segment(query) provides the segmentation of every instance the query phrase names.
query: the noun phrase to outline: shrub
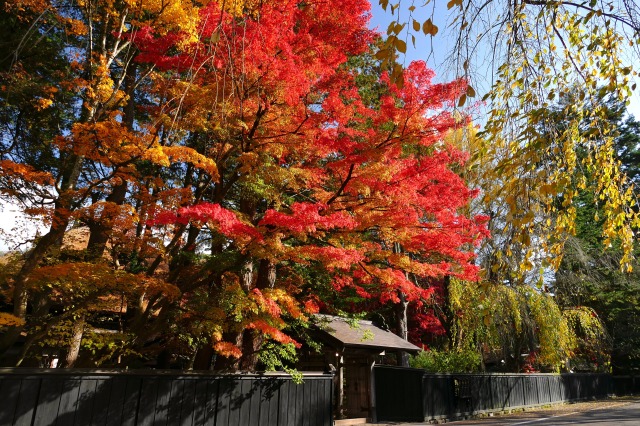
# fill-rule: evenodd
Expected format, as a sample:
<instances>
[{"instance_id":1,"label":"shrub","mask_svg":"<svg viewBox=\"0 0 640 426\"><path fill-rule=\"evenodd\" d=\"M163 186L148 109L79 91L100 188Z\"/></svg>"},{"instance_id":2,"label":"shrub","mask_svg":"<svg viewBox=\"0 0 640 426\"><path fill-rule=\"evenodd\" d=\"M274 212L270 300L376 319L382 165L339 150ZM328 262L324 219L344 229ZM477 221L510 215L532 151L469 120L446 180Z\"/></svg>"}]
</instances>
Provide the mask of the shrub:
<instances>
[{"instance_id":1,"label":"shrub","mask_svg":"<svg viewBox=\"0 0 640 426\"><path fill-rule=\"evenodd\" d=\"M430 372L454 372L458 373L467 372L477 372L481 371L482 359L479 353L471 350L449 351L441 351L430 350L423 351L410 359L411 367L424 369Z\"/></svg>"}]
</instances>

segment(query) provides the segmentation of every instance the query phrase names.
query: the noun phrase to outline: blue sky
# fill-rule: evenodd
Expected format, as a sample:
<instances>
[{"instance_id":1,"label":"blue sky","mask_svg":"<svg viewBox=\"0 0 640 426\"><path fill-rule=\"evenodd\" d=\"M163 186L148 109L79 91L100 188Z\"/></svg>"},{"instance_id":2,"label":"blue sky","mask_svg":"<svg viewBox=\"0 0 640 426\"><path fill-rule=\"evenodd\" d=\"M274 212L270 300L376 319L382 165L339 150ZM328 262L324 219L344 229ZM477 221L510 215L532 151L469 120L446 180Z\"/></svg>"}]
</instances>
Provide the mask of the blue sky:
<instances>
[{"instance_id":1,"label":"blue sky","mask_svg":"<svg viewBox=\"0 0 640 426\"><path fill-rule=\"evenodd\" d=\"M407 9L412 3L416 5L415 18L421 23L433 15L435 24L439 27L439 32L433 39L421 33L416 34L416 46L414 47L409 39L407 39L407 53L400 61L407 66L411 60L425 60L429 66L436 72L435 82L442 82L449 81L457 77L444 67L444 63L447 56L453 49L453 42L451 37L447 37L447 26L448 12L445 0L431 0L426 6L422 6L423 2L404 2L392 16L389 6L386 12L380 6L378 0L370 0L372 17L370 24L371 28L377 28L384 36L390 22L394 19L401 23L409 20L409 13ZM640 119L640 80L637 80L638 88L631 97L631 102L627 109L629 113ZM474 87L479 95L476 99L481 99L490 87L488 81L474 81ZM488 70L473 70L486 76Z\"/></svg>"},{"instance_id":2,"label":"blue sky","mask_svg":"<svg viewBox=\"0 0 640 426\"><path fill-rule=\"evenodd\" d=\"M411 17L410 12L406 9L407 5L402 6L396 10L394 15L391 14L390 7L386 11L382 9L377 0L371 0L372 11L372 18L370 22L370 28L377 28L384 36L390 22L394 19L399 22L405 22L414 17L420 24L433 15L434 19L434 24L439 27L439 33L432 41L431 36L426 36L421 32L417 33L411 32L417 36L415 48L412 44L410 39L406 39L407 43L407 52L401 60L406 66L413 60L425 60L429 66L437 72L439 81L445 81L440 75L445 73L439 69L449 51L446 38L441 36L446 31L447 15L447 10L442 1L440 1L440 6L436 7L437 0L423 7L417 6L415 11ZM403 35L407 35L406 30Z\"/></svg>"}]
</instances>

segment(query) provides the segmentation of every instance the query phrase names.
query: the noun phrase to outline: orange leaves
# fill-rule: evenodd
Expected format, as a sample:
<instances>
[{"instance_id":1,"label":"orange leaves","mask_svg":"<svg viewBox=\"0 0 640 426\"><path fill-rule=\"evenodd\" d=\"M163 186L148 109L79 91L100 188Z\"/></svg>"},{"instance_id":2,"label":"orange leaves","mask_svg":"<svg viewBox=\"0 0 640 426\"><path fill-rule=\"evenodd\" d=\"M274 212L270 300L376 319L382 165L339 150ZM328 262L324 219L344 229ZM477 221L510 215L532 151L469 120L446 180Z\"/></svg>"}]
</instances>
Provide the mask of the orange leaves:
<instances>
[{"instance_id":1,"label":"orange leaves","mask_svg":"<svg viewBox=\"0 0 640 426\"><path fill-rule=\"evenodd\" d=\"M229 342L220 341L215 343L213 347L218 354L225 357L234 358L240 358L242 355L242 351L238 347L233 344Z\"/></svg>"},{"instance_id":2,"label":"orange leaves","mask_svg":"<svg viewBox=\"0 0 640 426\"><path fill-rule=\"evenodd\" d=\"M102 295L122 294L133 295L146 293L150 296L161 294L171 300L180 297L180 291L174 286L156 278L148 277L142 274L134 274L116 270L105 264L93 264L81 262L74 263L62 263L38 268L31 275L31 286L41 289L49 288L62 301L67 303L72 300L83 301L90 304L96 302L95 297Z\"/></svg>"},{"instance_id":3,"label":"orange leaves","mask_svg":"<svg viewBox=\"0 0 640 426\"><path fill-rule=\"evenodd\" d=\"M215 161L192 148L184 146L163 146L158 143L157 137L153 135L149 129L142 129L138 131L131 131L121 122L120 113L114 111L107 120L90 123L77 123L73 126L71 135L67 137L57 137L56 144L62 150L69 151L110 167L122 166L137 160L146 160L163 167L168 167L176 163L191 163L195 168L203 170L215 180L219 177Z\"/></svg>"},{"instance_id":4,"label":"orange leaves","mask_svg":"<svg viewBox=\"0 0 640 426\"><path fill-rule=\"evenodd\" d=\"M313 299L309 299L304 302L304 309L307 313L312 314L316 314L320 312L320 307L319 307L317 302Z\"/></svg>"},{"instance_id":5,"label":"orange leaves","mask_svg":"<svg viewBox=\"0 0 640 426\"><path fill-rule=\"evenodd\" d=\"M270 325L266 322L262 320L258 320L248 324L247 327L249 329L254 329L260 332L279 343L284 344L293 344L296 348L300 348L302 346L300 344L290 337L288 336L278 329Z\"/></svg>"},{"instance_id":6,"label":"orange leaves","mask_svg":"<svg viewBox=\"0 0 640 426\"><path fill-rule=\"evenodd\" d=\"M117 120L119 114L114 112L109 120L90 123L77 123L73 126L71 136L65 137L59 137L56 141L59 149L72 152L108 166L120 165L144 156L147 147L152 144L152 137L129 131L122 123Z\"/></svg>"},{"instance_id":7,"label":"orange leaves","mask_svg":"<svg viewBox=\"0 0 640 426\"><path fill-rule=\"evenodd\" d=\"M50 1L44 0L10 0L5 2L4 3L4 9L8 12L12 12L17 14L19 18L21 17L24 12L28 12L32 13L39 14L43 12L47 9L51 7Z\"/></svg>"},{"instance_id":8,"label":"orange leaves","mask_svg":"<svg viewBox=\"0 0 640 426\"><path fill-rule=\"evenodd\" d=\"M7 160L0 160L0 170L2 173L4 179L8 179L11 181L19 181L33 183L37 185L52 185L54 181L53 177L50 173L39 171L28 165Z\"/></svg>"},{"instance_id":9,"label":"orange leaves","mask_svg":"<svg viewBox=\"0 0 640 426\"><path fill-rule=\"evenodd\" d=\"M131 205L122 205L106 201L98 201L85 208L78 210L74 215L75 218L94 223L99 222L110 225L116 229L131 229L137 221L137 215Z\"/></svg>"},{"instance_id":10,"label":"orange leaves","mask_svg":"<svg viewBox=\"0 0 640 426\"><path fill-rule=\"evenodd\" d=\"M70 18L65 18L64 21L66 28L65 28L67 36L80 36L88 34L88 28L86 24L82 20Z\"/></svg>"},{"instance_id":11,"label":"orange leaves","mask_svg":"<svg viewBox=\"0 0 640 426\"><path fill-rule=\"evenodd\" d=\"M300 310L298 303L295 298L282 289L277 288L275 289L267 289L261 290L257 289L253 289L248 297L258 304L260 312L263 312L274 318L278 318L285 314L297 319L305 319Z\"/></svg>"},{"instance_id":12,"label":"orange leaves","mask_svg":"<svg viewBox=\"0 0 640 426\"><path fill-rule=\"evenodd\" d=\"M324 265L323 266L329 270L344 270L348 271L361 262L366 260L365 254L360 250L353 248L345 248L325 246L306 245L297 249L298 256L303 259L317 261Z\"/></svg>"}]
</instances>

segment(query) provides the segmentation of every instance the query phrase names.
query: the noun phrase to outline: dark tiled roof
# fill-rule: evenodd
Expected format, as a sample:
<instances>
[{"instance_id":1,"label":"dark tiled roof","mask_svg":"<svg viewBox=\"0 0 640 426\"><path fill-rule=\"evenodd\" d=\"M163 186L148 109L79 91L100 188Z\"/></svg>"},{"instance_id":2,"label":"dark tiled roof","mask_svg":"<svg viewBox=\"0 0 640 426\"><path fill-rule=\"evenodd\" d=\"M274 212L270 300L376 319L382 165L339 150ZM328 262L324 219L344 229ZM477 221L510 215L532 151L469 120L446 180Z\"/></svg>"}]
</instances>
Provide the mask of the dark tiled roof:
<instances>
[{"instance_id":1,"label":"dark tiled roof","mask_svg":"<svg viewBox=\"0 0 640 426\"><path fill-rule=\"evenodd\" d=\"M315 315L317 324L321 332L325 333L333 340L345 347L368 349L393 350L401 350L409 352L419 352L421 349L391 332L382 329L372 324L372 321L355 320L351 320L340 317L325 315Z\"/></svg>"}]
</instances>

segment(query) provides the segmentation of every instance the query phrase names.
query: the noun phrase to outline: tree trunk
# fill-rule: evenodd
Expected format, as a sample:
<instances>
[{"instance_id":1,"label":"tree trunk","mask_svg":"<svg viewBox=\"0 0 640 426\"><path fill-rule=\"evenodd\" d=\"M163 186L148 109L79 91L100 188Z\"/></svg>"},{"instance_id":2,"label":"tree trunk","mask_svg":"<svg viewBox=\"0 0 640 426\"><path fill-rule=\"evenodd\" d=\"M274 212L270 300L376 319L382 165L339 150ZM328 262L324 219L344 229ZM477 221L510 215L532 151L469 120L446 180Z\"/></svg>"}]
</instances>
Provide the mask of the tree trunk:
<instances>
[{"instance_id":1,"label":"tree trunk","mask_svg":"<svg viewBox=\"0 0 640 426\"><path fill-rule=\"evenodd\" d=\"M450 297L450 276L445 276L443 280L443 295L442 310L444 314L441 322L445 331L447 338L447 343L450 349L456 347L456 337L453 333L453 328L454 314L451 310Z\"/></svg>"},{"instance_id":2,"label":"tree trunk","mask_svg":"<svg viewBox=\"0 0 640 426\"><path fill-rule=\"evenodd\" d=\"M107 211L103 211L97 221L89 224L90 232L89 241L87 245L90 260L99 260L102 256L106 247L110 232L113 230L114 224L111 219L112 212ZM137 66L131 61L127 67L124 81L125 85L125 92L128 97L127 104L124 106L123 123L128 130L132 130L135 118L135 109L134 96L136 81ZM124 203L127 191L127 182L123 180L115 186L105 201L119 206Z\"/></svg>"},{"instance_id":3,"label":"tree trunk","mask_svg":"<svg viewBox=\"0 0 640 426\"><path fill-rule=\"evenodd\" d=\"M99 219L89 224L90 234L87 249L90 261L94 261L98 260L103 256L110 233L115 225L112 222L112 212L108 211L101 212ZM127 182L123 181L115 187L105 201L119 206L124 203L127 189Z\"/></svg>"},{"instance_id":4,"label":"tree trunk","mask_svg":"<svg viewBox=\"0 0 640 426\"><path fill-rule=\"evenodd\" d=\"M396 310L397 328L399 336L404 340L408 340L408 320L407 316L408 302L404 293L398 290L398 294L400 301L396 306ZM398 351L398 366L409 367L409 356L407 352L403 351Z\"/></svg>"},{"instance_id":5,"label":"tree trunk","mask_svg":"<svg viewBox=\"0 0 640 426\"><path fill-rule=\"evenodd\" d=\"M197 350L194 358L193 365L193 370L210 370L212 366L212 362L214 353L212 343L213 342L209 341Z\"/></svg>"},{"instance_id":6,"label":"tree trunk","mask_svg":"<svg viewBox=\"0 0 640 426\"><path fill-rule=\"evenodd\" d=\"M242 349L243 355L240 362L240 369L244 371L255 371L258 363L259 352L264 342L261 332L254 330L245 330L243 333L243 344ZM276 265L267 259L262 259L259 265L256 287L260 290L274 287L276 278Z\"/></svg>"},{"instance_id":7,"label":"tree trunk","mask_svg":"<svg viewBox=\"0 0 640 426\"><path fill-rule=\"evenodd\" d=\"M73 328L72 334L71 343L67 352L63 366L65 368L72 368L75 364L77 360L79 353L84 330L85 324L86 319L85 314L80 314L76 319Z\"/></svg>"},{"instance_id":8,"label":"tree trunk","mask_svg":"<svg viewBox=\"0 0 640 426\"><path fill-rule=\"evenodd\" d=\"M404 340L408 340L408 316L407 318L408 303L406 296L401 290L397 291L399 302L395 307L396 313L396 323L398 335ZM409 356L407 352L403 351L399 351L398 354L397 364L400 366L407 367L409 366ZM394 243L393 250L394 253L401 253L402 249L399 243Z\"/></svg>"}]
</instances>

